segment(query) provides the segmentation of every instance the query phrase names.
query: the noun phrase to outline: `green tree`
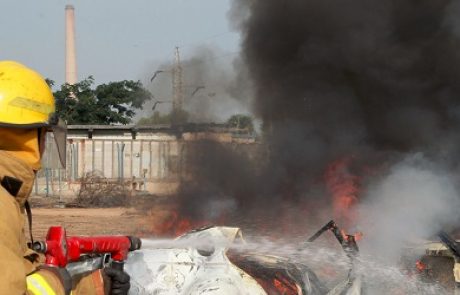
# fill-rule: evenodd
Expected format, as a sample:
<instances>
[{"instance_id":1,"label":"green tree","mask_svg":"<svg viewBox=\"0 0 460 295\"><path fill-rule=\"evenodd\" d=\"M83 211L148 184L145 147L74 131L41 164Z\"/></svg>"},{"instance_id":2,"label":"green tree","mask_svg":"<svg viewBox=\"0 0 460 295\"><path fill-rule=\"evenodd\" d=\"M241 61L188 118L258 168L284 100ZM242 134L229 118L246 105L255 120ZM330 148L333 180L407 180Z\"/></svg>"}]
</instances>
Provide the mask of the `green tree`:
<instances>
[{"instance_id":1,"label":"green tree","mask_svg":"<svg viewBox=\"0 0 460 295\"><path fill-rule=\"evenodd\" d=\"M140 81L131 81L127 80L98 85L93 89L94 80L91 76L82 81L73 85L65 84L61 86L60 90L53 93L56 99L56 112L69 124L92 124L99 125L122 124L127 124L131 123L136 111L142 108L145 101L151 98L151 94L142 85Z\"/></svg>"},{"instance_id":2,"label":"green tree","mask_svg":"<svg viewBox=\"0 0 460 295\"><path fill-rule=\"evenodd\" d=\"M254 127L253 118L250 116L241 114L237 114L232 116L227 120L227 123L228 127L232 128L241 129L245 129L249 132L253 132L254 131Z\"/></svg>"}]
</instances>

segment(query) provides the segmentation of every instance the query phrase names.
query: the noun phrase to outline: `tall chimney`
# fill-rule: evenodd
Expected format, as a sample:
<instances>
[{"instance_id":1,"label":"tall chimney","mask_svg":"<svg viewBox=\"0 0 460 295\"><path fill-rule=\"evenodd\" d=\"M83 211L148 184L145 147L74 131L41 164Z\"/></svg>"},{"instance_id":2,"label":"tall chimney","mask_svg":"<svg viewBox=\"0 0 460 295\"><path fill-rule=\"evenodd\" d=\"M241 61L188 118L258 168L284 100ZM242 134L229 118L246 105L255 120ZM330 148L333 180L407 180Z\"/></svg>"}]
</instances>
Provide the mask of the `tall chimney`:
<instances>
[{"instance_id":1,"label":"tall chimney","mask_svg":"<svg viewBox=\"0 0 460 295\"><path fill-rule=\"evenodd\" d=\"M78 83L77 76L76 52L75 47L75 24L74 9L73 5L66 5L65 9L66 29L66 83L72 85Z\"/></svg>"}]
</instances>

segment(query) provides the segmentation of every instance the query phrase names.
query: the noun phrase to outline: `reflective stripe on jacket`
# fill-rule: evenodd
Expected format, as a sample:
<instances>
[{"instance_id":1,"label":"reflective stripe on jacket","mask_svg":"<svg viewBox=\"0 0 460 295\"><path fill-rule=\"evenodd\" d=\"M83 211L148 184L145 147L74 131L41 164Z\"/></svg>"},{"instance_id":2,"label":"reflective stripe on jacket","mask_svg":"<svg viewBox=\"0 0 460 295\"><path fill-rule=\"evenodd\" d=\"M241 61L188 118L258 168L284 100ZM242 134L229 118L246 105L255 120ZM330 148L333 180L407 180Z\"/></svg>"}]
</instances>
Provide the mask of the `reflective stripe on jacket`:
<instances>
[{"instance_id":1,"label":"reflective stripe on jacket","mask_svg":"<svg viewBox=\"0 0 460 295\"><path fill-rule=\"evenodd\" d=\"M42 274L38 273L35 273L28 276L27 277L27 291L29 294L38 295L57 295L50 284L47 280Z\"/></svg>"}]
</instances>

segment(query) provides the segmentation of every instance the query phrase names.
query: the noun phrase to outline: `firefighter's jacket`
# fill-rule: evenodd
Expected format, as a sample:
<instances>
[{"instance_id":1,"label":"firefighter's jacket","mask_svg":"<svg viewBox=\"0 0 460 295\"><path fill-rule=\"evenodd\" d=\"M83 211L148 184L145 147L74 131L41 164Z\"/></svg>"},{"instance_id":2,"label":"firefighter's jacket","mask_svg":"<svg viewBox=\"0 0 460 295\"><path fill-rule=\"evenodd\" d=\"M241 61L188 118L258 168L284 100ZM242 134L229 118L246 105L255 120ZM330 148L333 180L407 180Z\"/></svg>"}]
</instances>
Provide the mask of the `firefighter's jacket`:
<instances>
[{"instance_id":1,"label":"firefighter's jacket","mask_svg":"<svg viewBox=\"0 0 460 295\"><path fill-rule=\"evenodd\" d=\"M44 294L57 295L65 294L63 285L58 275L48 269L39 269L43 262L43 256L34 252L27 247L25 232L25 214L24 205L32 190L35 174L33 170L23 161L4 151L0 151L0 269L0 295ZM71 294L104 294L101 272L97 272L82 279L74 284L74 290Z\"/></svg>"}]
</instances>

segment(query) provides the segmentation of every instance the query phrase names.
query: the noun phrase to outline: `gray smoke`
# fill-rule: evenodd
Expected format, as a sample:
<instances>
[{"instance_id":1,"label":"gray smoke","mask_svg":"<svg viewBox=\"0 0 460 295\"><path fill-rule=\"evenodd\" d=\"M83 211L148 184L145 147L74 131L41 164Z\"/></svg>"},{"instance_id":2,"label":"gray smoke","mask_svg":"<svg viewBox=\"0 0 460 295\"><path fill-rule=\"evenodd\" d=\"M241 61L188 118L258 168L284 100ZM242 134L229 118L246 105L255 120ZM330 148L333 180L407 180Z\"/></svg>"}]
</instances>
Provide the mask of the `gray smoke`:
<instances>
[{"instance_id":1,"label":"gray smoke","mask_svg":"<svg viewBox=\"0 0 460 295\"><path fill-rule=\"evenodd\" d=\"M226 53L207 47L199 47L192 55L192 57L184 61L183 66L186 88L186 97L189 97L185 107L190 112L192 121L197 122L223 122L232 115L239 113L248 113L250 94L250 86L244 76L244 68L239 59L235 59L235 55L231 53ZM197 87L204 87L197 91ZM243 73L238 75L237 72Z\"/></svg>"},{"instance_id":2,"label":"gray smoke","mask_svg":"<svg viewBox=\"0 0 460 295\"><path fill-rule=\"evenodd\" d=\"M345 157L352 157L355 170L350 173L360 177L364 192L359 195L363 204L357 212L373 217L375 222L367 230L382 234L374 240L376 244L399 246L411 236L430 237L442 227L451 226L458 221L459 195L454 176L458 175L460 134L460 55L459 2L452 0L432 1L360 0L350 1L328 0L236 0L229 16L236 29L240 30L243 38L242 57L248 68L255 92L254 111L264 122L264 138L270 149L265 178L263 205L276 204L279 200L290 201L308 200L314 202L328 201L327 194L312 193L330 163ZM422 160L413 161L412 154L420 154ZM358 219L363 225L370 219Z\"/></svg>"},{"instance_id":3,"label":"gray smoke","mask_svg":"<svg viewBox=\"0 0 460 295\"><path fill-rule=\"evenodd\" d=\"M184 108L189 114L189 121L196 123L225 122L230 116L240 113L250 113L251 86L249 81L247 72L240 58L233 53L224 52L220 49L207 46L202 46L194 49L182 59ZM173 57L170 62L159 62L148 67L144 76L148 78L145 84L155 97L145 108L145 112L140 117L152 115L151 109L155 101L172 101L173 94L172 75L171 71L174 67ZM171 112L172 104L159 104L155 109L164 113ZM150 82L156 70L164 70L160 73Z\"/></svg>"},{"instance_id":4,"label":"gray smoke","mask_svg":"<svg viewBox=\"0 0 460 295\"><path fill-rule=\"evenodd\" d=\"M411 244L425 242L421 239L436 239L435 234L442 229L448 230L454 228L460 220L459 212L460 208L460 203L458 181L458 175L454 175L438 164L428 160L420 154L415 154L394 165L386 173L369 185L364 199L357 208L359 214L358 223L362 231L366 233L366 238L362 240L363 250L371 249L376 258L395 261L399 260L401 253L401 249Z\"/></svg>"}]
</instances>

